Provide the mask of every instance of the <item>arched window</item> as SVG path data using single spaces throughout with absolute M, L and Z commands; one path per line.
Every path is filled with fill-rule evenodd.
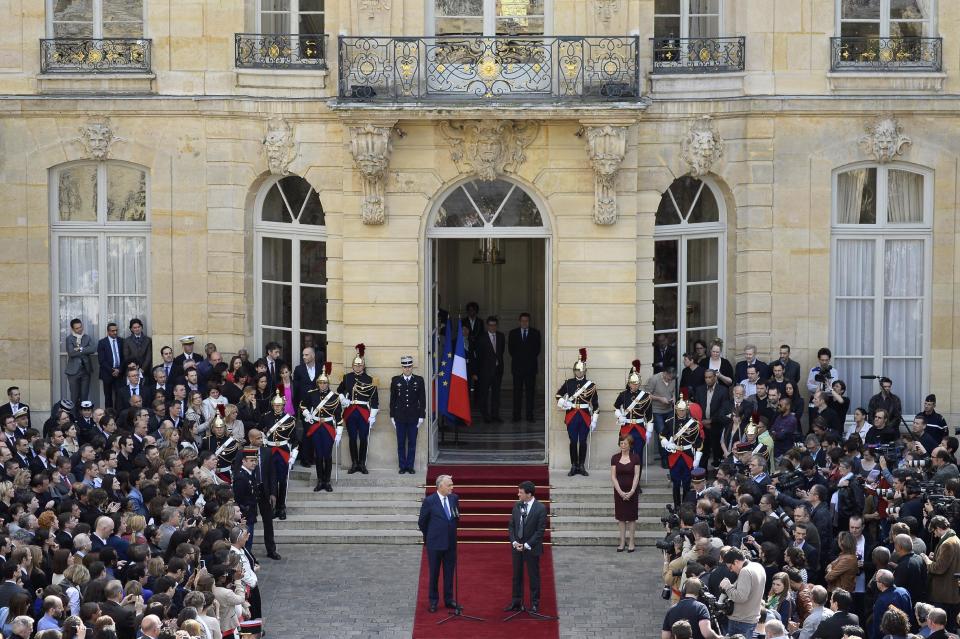
M 256 206 L 255 239 L 257 248 L 255 252 L 256 289 L 255 294 L 258 352 L 268 343 L 277 342 L 282 346 L 284 359 L 294 360 L 303 346 L 311 345 L 323 352 L 326 348 L 327 319 L 326 312 L 326 232 L 323 209 L 317 193 L 307 181 L 297 176 L 288 176 L 268 181 L 261 190 Z
M 654 334 L 665 336 L 669 343 L 675 346 L 678 355 L 692 348 L 693 341 L 700 338 L 707 342 L 723 334 L 725 223 L 723 200 L 709 182 L 689 176 L 683 176 L 675 181 L 664 193 L 656 214 L 654 282 Z
M 927 171 L 904 165 L 870 165 L 841 169 L 834 174 L 834 201 L 832 261 L 832 350 L 839 375 L 847 384 L 852 406 L 866 406 L 870 397 L 879 390 L 873 380 L 861 380 L 860 375 L 885 375 L 894 380 L 894 392 L 899 395 L 907 412 L 921 405 L 926 386 L 925 354 L 929 352 L 930 286 L 930 249 L 932 238 L 932 175 Z
M 113 321 L 119 325 L 121 336 L 126 336 L 129 319 L 136 317 L 142 320 L 146 332 L 150 331 L 149 276 L 149 192 L 147 171 L 135 165 L 111 161 L 107 162 L 76 162 L 55 167 L 50 172 L 51 265 L 52 271 L 53 340 L 59 345 L 53 373 L 54 397 L 68 397 L 61 373 L 66 363 L 64 339 L 69 331 L 69 320 L 79 318 L 84 322 L 85 332 L 95 340 L 105 335 L 106 323 Z M 100 387 L 96 384 L 91 387 L 91 393 Z

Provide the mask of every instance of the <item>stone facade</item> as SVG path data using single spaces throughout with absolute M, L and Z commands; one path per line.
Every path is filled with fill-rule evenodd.
M 746 37 L 746 68 L 742 74 L 675 78 L 666 97 L 659 98 L 650 74 L 654 0 L 553 0 L 552 34 L 639 33 L 643 99 L 594 103 L 485 103 L 479 99 L 449 104 L 359 105 L 337 100 L 336 38 L 331 34 L 324 71 L 269 74 L 265 89 L 252 89 L 248 73 L 234 69 L 233 34 L 252 30 L 252 10 L 241 3 L 148 3 L 148 32 L 153 42 L 150 74 L 41 74 L 37 42 L 45 34 L 43 2 L 12 2 L 0 25 L 0 254 L 0 387 L 18 383 L 35 411 L 43 412 L 58 398 L 59 381 L 53 379 L 53 317 L 49 171 L 62 163 L 93 157 L 137 164 L 148 171 L 150 314 L 147 327 L 157 349 L 185 333 L 216 343 L 225 354 L 255 344 L 253 219 L 259 187 L 275 173 L 303 176 L 318 191 L 326 219 L 328 354 L 340 379 L 358 341 L 367 344 L 369 365 L 384 392 L 401 354 L 414 353 L 422 375 L 427 355 L 426 219 L 439 193 L 473 173 L 508 174 L 543 203 L 550 230 L 546 389 L 557 389 L 582 345 L 590 348 L 590 375 L 600 386 L 602 412 L 594 460 L 612 450 L 616 431 L 611 406 L 631 360 L 640 357 L 648 375 L 653 334 L 655 212 L 668 185 L 692 169 L 716 183 L 727 210 L 724 335 L 728 358 L 754 342 L 766 361 L 784 341 L 802 366 L 811 366 L 819 346 L 832 345 L 829 276 L 833 171 L 856 162 L 876 161 L 877 137 L 893 127 L 894 147 L 886 158 L 932 171 L 933 224 L 930 335 L 924 354 L 929 386 L 951 424 L 960 418 L 960 269 L 957 212 L 960 110 L 960 3 L 938 2 L 937 28 L 943 36 L 943 71 L 918 80 L 919 96 L 903 88 L 911 74 L 885 74 L 898 87 L 885 92 L 874 76 L 863 80 L 872 93 L 857 96 L 854 76 L 835 82 L 829 59 L 835 12 L 833 0 L 751 0 L 726 3 L 725 31 Z M 326 2 L 330 33 L 420 35 L 425 21 L 423 1 L 355 2 Z M 508 130 L 520 156 L 485 163 L 483 152 L 451 161 L 451 132 L 471 126 Z M 559 413 L 551 411 L 547 452 L 552 465 L 566 464 L 565 432 Z M 395 457 L 392 435 L 378 432 L 372 440 L 371 465 L 390 466 Z M 606 133 L 623 141 L 622 151 L 591 146 Z M 705 163 L 692 127 L 715 144 Z M 427 453 L 423 434 L 418 455 Z

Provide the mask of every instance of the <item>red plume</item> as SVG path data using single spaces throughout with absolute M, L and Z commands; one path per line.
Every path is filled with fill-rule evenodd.
M 365 351 L 365 345 L 362 343 L 358 343 L 355 348 L 358 354 L 361 358 L 364 357 Z
M 634 359 L 632 362 L 632 366 L 634 371 L 639 373 L 641 365 L 641 361 L 638 359 Z
M 326 361 L 324 365 L 325 374 L 328 376 L 332 373 L 332 362 L 328 361 Z
M 223 404 L 217 404 L 217 410 L 221 417 L 221 418 L 225 417 L 225 410 L 226 406 Z
M 585 362 L 587 361 L 587 349 L 585 348 L 579 348 L 579 353 L 580 361 Z
M 284 392 L 284 387 L 282 383 L 278 383 L 276 389 L 279 394 L 283 394 Z
M 755 411 L 756 412 L 752 412 L 751 417 L 752 421 L 753 420 L 754 424 L 759 424 L 759 413 Z

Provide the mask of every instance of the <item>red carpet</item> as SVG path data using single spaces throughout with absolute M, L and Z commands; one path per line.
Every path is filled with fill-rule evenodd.
M 505 624 L 502 619 L 509 614 L 502 611 L 512 598 L 512 567 L 506 527 L 511 510 L 517 499 L 517 484 L 525 480 L 533 481 L 537 486 L 536 497 L 549 508 L 549 472 L 546 466 L 441 466 L 431 465 L 428 470 L 426 495 L 435 492 L 435 478 L 441 474 L 453 475 L 454 492 L 459 495 L 461 516 L 458 532 L 459 603 L 463 606 L 465 614 L 485 618 L 485 623 L 459 619 L 436 625 L 446 614 L 442 600 L 436 613 L 428 613 L 428 562 L 425 550 L 422 557 L 413 634 L 416 639 L 447 639 L 465 637 L 480 639 L 513 639 L 521 636 L 525 639 L 556 639 L 559 635 L 558 622 L 534 620 L 524 614 Z M 556 616 L 557 608 L 551 547 L 546 544 L 540 561 L 541 581 L 541 613 Z M 529 603 L 529 596 L 525 581 L 525 603 Z M 545 541 L 549 541 L 549 521 Z M 442 593 L 443 585 L 441 576 L 439 587 Z

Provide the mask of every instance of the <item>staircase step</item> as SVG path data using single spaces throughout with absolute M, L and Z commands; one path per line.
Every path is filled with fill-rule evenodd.
M 612 513 L 607 517 L 573 517 L 557 516 L 551 519 L 551 526 L 556 530 L 587 530 L 591 531 L 617 529 Z M 643 531 L 658 532 L 661 537 L 666 533 L 658 517 L 639 517 L 637 523 L 637 531 Z
M 357 514 L 372 513 L 393 514 L 415 514 L 419 513 L 420 506 L 419 502 L 384 500 L 372 500 L 344 499 L 344 494 L 335 492 L 331 493 L 316 493 L 315 498 L 288 499 L 286 503 L 287 513 L 292 514 L 328 513 Z
M 406 529 L 417 530 L 417 515 L 391 514 L 335 514 L 323 513 L 321 514 L 289 514 L 285 521 L 274 520 L 275 529 L 346 530 L 351 530 L 355 528 L 374 530 L 401 530 Z
M 554 530 L 552 534 L 553 545 L 594 546 L 616 546 L 619 538 L 618 530 L 614 527 L 613 529 L 592 531 L 576 530 Z M 656 542 L 664 537 L 662 532 L 636 530 L 635 541 L 638 546 L 654 546 Z
M 306 529 L 275 529 L 274 535 L 277 544 L 350 544 L 413 545 L 422 543 L 422 536 L 419 530 L 408 530 L 400 529 L 388 530 L 366 529 L 334 530 Z M 258 543 L 262 542 L 262 532 L 258 526 L 256 533 L 256 539 Z

